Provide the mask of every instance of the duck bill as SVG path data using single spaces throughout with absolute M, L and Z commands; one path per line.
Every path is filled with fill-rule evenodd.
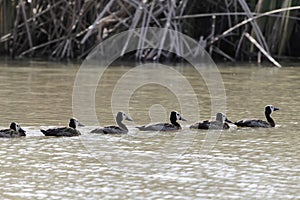
M 186 121 L 188 121 L 184 118 L 182 117 L 181 116 L 179 120 Z
M 127 115 L 126 120 L 131 121 L 132 121 L 134 120 L 130 117 L 128 116 Z
M 78 126 L 82 127 L 86 126 L 85 125 L 79 122 L 78 121 Z
M 280 110 L 279 109 L 279 108 L 274 107 L 274 111 Z

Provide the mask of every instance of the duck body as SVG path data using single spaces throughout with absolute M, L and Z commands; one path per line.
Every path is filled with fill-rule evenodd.
M 80 131 L 77 130 L 73 128 L 69 127 L 63 127 L 59 128 L 56 128 L 44 130 L 42 128 L 41 131 L 45 136 L 56 136 L 58 137 L 63 136 L 68 137 L 77 136 L 81 135 Z
M 227 119 L 227 117 L 222 113 L 217 113 L 216 115 L 216 119 L 215 121 L 211 121 L 207 120 L 200 122 L 198 122 L 190 126 L 191 129 L 206 129 L 206 130 L 210 129 L 215 130 L 230 129 L 234 129 L 235 125 L 231 123 L 231 121 Z
M 161 123 L 153 124 L 146 126 L 147 125 L 136 127 L 137 128 L 142 131 L 173 131 L 180 130 L 181 128 L 180 124 L 177 121 L 177 120 L 188 121 L 182 117 L 177 111 L 172 111 L 170 114 L 170 122 L 172 123 Z
M 256 128 L 254 127 L 268 128 L 275 127 L 275 121 L 271 118 L 271 114 L 274 110 L 275 111 L 279 110 L 279 108 L 277 108 L 271 105 L 267 105 L 266 107 L 265 105 L 265 116 L 267 120 L 268 121 L 265 121 L 257 119 L 248 119 L 240 120 L 234 123 L 236 125 L 239 127 L 247 127 Z
M 108 126 L 101 128 L 97 128 L 91 131 L 91 133 L 96 133 L 111 134 L 124 134 L 128 133 L 128 130 L 124 130 L 117 126 Z
M 95 133 L 112 134 L 127 134 L 128 132 L 128 130 L 125 124 L 122 123 L 123 120 L 133 121 L 132 118 L 127 115 L 123 112 L 118 112 L 116 118 L 116 124 L 117 122 L 118 126 L 108 126 L 101 128 L 97 128 L 91 131 L 91 133 Z
M 83 126 L 77 119 L 73 118 L 71 118 L 69 123 L 69 127 L 65 127 L 55 128 L 45 130 L 41 129 L 40 131 L 46 136 L 51 136 L 62 137 L 60 136 L 69 137 L 77 136 L 81 135 L 80 131 L 76 129 L 79 126 Z
M 268 128 L 273 127 L 267 122 L 262 120 L 252 119 L 243 119 L 245 120 L 240 120 L 234 123 L 236 125 L 239 127 L 255 127 Z
M 0 130 L 0 137 L 5 138 L 14 138 L 26 136 L 26 132 L 22 129 L 18 123 L 14 122 L 12 122 L 9 129 L 6 129 Z
M 180 130 L 181 128 L 180 124 L 179 127 L 177 124 L 177 126 L 173 124 L 167 123 L 157 123 L 159 124 L 154 124 L 147 126 L 143 126 L 137 127 L 139 130 L 144 131 L 171 131 Z
M 199 122 L 194 124 L 189 127 L 192 129 L 228 129 L 229 127 L 228 125 L 227 127 L 225 122 L 224 124 L 222 123 L 217 121 L 213 121 L 205 120 L 206 121 Z

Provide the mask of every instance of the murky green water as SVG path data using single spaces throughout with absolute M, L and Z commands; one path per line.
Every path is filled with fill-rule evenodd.
M 168 120 L 168 112 L 174 109 L 180 111 L 180 104 L 177 100 L 178 94 L 173 94 L 165 87 L 149 84 L 139 88 L 132 95 L 129 107 L 130 114 L 136 123 L 128 122 L 129 134 L 121 136 L 109 135 L 93 135 L 88 132 L 96 126 L 88 126 L 80 129 L 82 133 L 81 137 L 65 138 L 44 137 L 39 131 L 40 127 L 67 125 L 69 119 L 72 115 L 72 96 L 74 81 L 79 65 L 32 62 L 2 62 L 0 68 L 0 126 L 5 129 L 11 121 L 18 121 L 27 132 L 27 138 L 8 139 L 0 138 L 0 199 L 140 199 L 149 198 L 188 199 L 192 198 L 249 199 L 257 198 L 264 199 L 300 199 L 300 165 L 299 130 L 300 70 L 296 67 L 286 67 L 281 69 L 253 67 L 249 66 L 237 67 L 225 66 L 219 68 L 225 86 L 227 103 L 226 112 L 227 116 L 234 121 L 243 118 L 254 117 L 264 119 L 263 106 L 270 104 L 280 107 L 280 111 L 272 114 L 278 127 L 270 129 L 242 129 L 218 132 L 189 130 L 191 114 L 185 113 L 188 123 L 180 122 L 183 127 L 182 131 L 170 133 L 140 132 L 134 128 L 135 124 L 145 124 L 154 121 Z M 107 70 L 97 89 L 95 96 L 97 116 L 101 125 L 112 125 L 114 121 L 111 105 L 111 95 L 117 82 L 131 67 L 114 67 Z M 198 97 L 201 120 L 211 119 L 211 100 L 204 81 L 191 67 L 176 67 L 190 82 Z M 212 142 L 208 149 L 204 149 L 203 145 L 210 135 L 218 142 Z M 156 111 L 153 116 L 149 116 L 148 109 Z

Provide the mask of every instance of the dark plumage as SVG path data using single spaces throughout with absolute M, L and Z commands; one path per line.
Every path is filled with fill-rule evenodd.
M 25 132 L 18 123 L 14 122 L 12 122 L 9 129 L 0 130 L 0 137 L 11 138 L 26 136 Z
M 133 121 L 132 119 L 123 112 L 118 112 L 116 118 L 116 124 L 117 122 L 118 126 L 107 126 L 102 128 L 98 128 L 91 131 L 91 133 L 96 133 L 113 134 L 124 134 L 128 133 L 128 130 L 125 124 L 122 123 L 123 120 Z
M 146 126 L 135 127 L 142 131 L 169 131 L 180 130 L 181 128 L 180 124 L 177 121 L 177 120 L 188 121 L 182 117 L 177 111 L 172 111 L 170 114 L 170 120 L 171 124 L 169 123 L 159 123 Z
M 259 127 L 266 128 L 275 127 L 275 122 L 270 116 L 273 111 L 276 111 L 280 109 L 271 105 L 267 105 L 265 108 L 265 116 L 267 120 L 267 121 L 260 120 L 256 119 L 252 119 L 240 120 L 234 123 L 239 127 Z
M 207 120 L 200 122 L 198 122 L 190 126 L 191 129 L 230 129 L 231 127 L 233 128 L 231 124 L 231 121 L 227 119 L 227 117 L 222 113 L 217 113 L 216 115 L 216 119 L 215 121 L 211 121 Z
M 41 132 L 46 136 L 56 136 L 58 137 L 63 136 L 67 137 L 78 136 L 82 134 L 76 129 L 79 126 L 84 126 L 84 125 L 80 123 L 77 119 L 73 118 L 71 118 L 69 123 L 69 127 L 54 128 L 52 129 L 42 130 L 41 128 Z

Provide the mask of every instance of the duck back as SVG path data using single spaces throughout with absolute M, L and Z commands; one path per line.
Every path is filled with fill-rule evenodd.
M 14 130 L 10 129 L 3 129 L 5 130 L 0 130 L 0 137 L 5 138 L 13 138 L 26 136 L 26 134 L 24 133 L 20 133 Z
M 191 129 L 210 129 L 214 130 L 219 129 L 229 129 L 229 126 L 225 123 L 223 124 L 217 121 L 212 121 L 204 120 L 206 121 L 196 123 L 190 126 Z
M 102 128 L 98 128 L 91 131 L 91 133 L 97 133 L 112 134 L 125 134 L 129 131 L 125 130 L 124 130 L 117 126 L 109 126 Z
M 12 138 L 25 136 L 25 133 L 24 135 L 15 131 L 11 129 L 4 129 L 6 130 L 1 130 L 0 133 L 0 137 L 5 138 Z
M 269 123 L 265 121 L 261 120 L 253 119 L 250 119 L 246 120 L 240 120 L 234 123 L 236 125 L 239 127 L 256 127 L 267 128 L 271 127 Z
M 82 134 L 77 130 L 73 128 L 67 127 L 63 127 L 62 128 L 58 128 L 43 130 L 42 128 L 41 131 L 45 136 L 57 136 L 55 137 L 63 136 L 67 137 L 78 136 Z
M 171 131 L 180 130 L 181 128 L 180 126 L 176 126 L 172 124 L 168 123 L 157 123 L 159 124 L 154 124 L 147 126 L 143 126 L 137 127 L 139 130 L 144 131 Z

